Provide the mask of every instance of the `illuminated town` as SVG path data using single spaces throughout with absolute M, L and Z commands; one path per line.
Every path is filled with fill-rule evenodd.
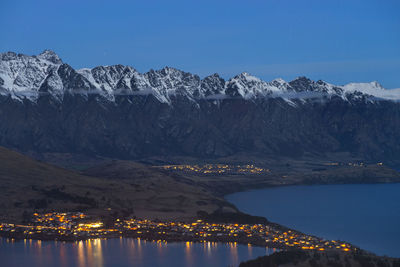
M 271 173 L 271 169 L 259 167 L 252 164 L 242 165 L 216 164 L 193 165 L 187 164 L 183 164 L 181 165 L 172 165 L 154 166 L 154 168 L 159 168 L 164 170 L 188 173 L 188 174 L 207 175 L 241 175 L 239 174 L 248 175 L 259 175 Z M 369 165 L 362 162 L 327 162 L 322 165 L 332 167 L 339 166 L 362 167 Z M 383 162 L 379 162 L 375 164 L 383 167 Z
M 261 174 L 270 172 L 270 170 L 252 165 L 239 165 L 217 164 L 207 164 L 203 165 L 167 165 L 156 167 L 161 168 L 165 170 L 176 171 L 181 171 L 191 173 L 204 174 L 202 175 L 213 174 Z
M 161 221 L 156 221 L 136 219 L 130 219 L 124 220 L 116 219 L 112 225 L 105 225 L 102 221 L 93 219 L 82 213 L 53 213 L 39 214 L 35 213 L 31 223 L 21 225 L 4 223 L 0 224 L 0 236 L 12 239 L 28 239 L 74 241 L 81 240 L 101 238 L 129 237 L 160 242 L 219 242 L 260 246 L 282 249 L 298 249 L 323 251 L 327 250 L 356 251 L 356 247 L 341 241 L 327 240 L 273 225 L 253 224 L 210 223 L 199 220 L 191 222 Z

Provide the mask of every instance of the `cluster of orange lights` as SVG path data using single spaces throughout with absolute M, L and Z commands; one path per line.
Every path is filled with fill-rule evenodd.
M 306 250 L 314 250 L 319 251 L 332 250 L 351 251 L 357 249 L 348 244 L 340 241 L 330 240 L 325 240 L 290 230 L 282 230 L 273 226 L 261 224 L 241 224 L 219 223 L 210 223 L 199 220 L 191 223 L 174 221 L 164 222 L 136 219 L 116 220 L 113 227 L 106 229 L 101 221 L 94 221 L 86 215 L 82 213 L 52 213 L 40 214 L 34 213 L 34 225 L 22 225 L 0 224 L 0 231 L 4 231 L 13 232 L 18 229 L 23 229 L 22 232 L 30 236 L 33 234 L 50 233 L 61 236 L 66 235 L 77 237 L 95 238 L 100 237 L 123 236 L 123 235 L 141 237 L 145 238 L 149 236 L 163 239 L 167 239 L 172 236 L 177 236 L 180 238 L 184 236 L 198 242 L 212 241 L 250 243 L 275 247 L 291 247 Z
M 270 170 L 265 168 L 257 167 L 251 164 L 245 165 L 238 165 L 216 164 L 207 164 L 203 165 L 168 165 L 160 166 L 162 169 L 176 171 L 181 171 L 194 173 L 205 174 L 220 174 L 231 173 L 256 174 L 260 174 L 270 172 Z

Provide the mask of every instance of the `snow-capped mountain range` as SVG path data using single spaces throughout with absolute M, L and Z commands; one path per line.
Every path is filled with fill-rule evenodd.
M 210 75 L 202 79 L 199 76 L 170 67 L 166 67 L 160 70 L 151 70 L 145 73 L 140 73 L 132 67 L 120 65 L 106 66 L 100 66 L 90 69 L 86 68 L 77 70 L 64 63 L 57 54 L 50 50 L 46 50 L 39 55 L 31 56 L 9 52 L 0 54 L 0 95 L 8 95 L 17 100 L 27 99 L 34 102 L 42 95 L 49 95 L 61 101 L 66 93 L 73 94 L 99 94 L 112 102 L 117 95 L 138 95 L 153 94 L 161 103 L 171 103 L 171 99 L 176 96 L 184 96 L 191 100 L 202 99 L 238 98 L 251 99 L 262 97 L 280 97 L 286 100 L 309 97 L 322 97 L 338 96 L 345 100 L 351 97 L 364 96 L 373 99 L 400 100 L 400 89 L 385 89 L 378 82 L 362 83 L 352 83 L 342 86 L 335 85 L 322 81 L 313 81 L 305 77 L 301 77 L 289 82 L 279 79 L 267 82 L 244 72 L 226 81 L 217 74 Z
M 54 52 L 47 50 L 37 56 L 28 56 L 11 52 L 0 54 L 0 145 L 31 153 L 68 153 L 127 159 L 139 159 L 147 157 L 167 157 L 172 156 L 202 158 L 248 155 L 256 157 L 301 157 L 305 155 L 318 158 L 327 155 L 344 155 L 378 162 L 387 161 L 400 165 L 400 89 L 387 90 L 376 82 L 366 83 L 355 83 L 339 86 L 322 81 L 313 81 L 305 77 L 300 77 L 289 82 L 279 79 L 267 82 L 244 72 L 226 81 L 216 73 L 202 79 L 196 75 L 168 67 L 141 73 L 129 66 L 118 65 L 76 70 L 61 60 Z

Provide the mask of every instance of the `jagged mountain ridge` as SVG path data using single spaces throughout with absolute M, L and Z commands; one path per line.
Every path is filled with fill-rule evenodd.
M 54 52 L 46 51 L 38 56 L 28 56 L 12 53 L 1 53 L 0 70 L 0 145 L 19 150 L 39 153 L 66 153 L 96 155 L 124 159 L 136 159 L 155 156 L 186 156 L 199 158 L 224 157 L 235 155 L 251 155 L 257 157 L 324 157 L 333 153 L 341 153 L 372 161 L 400 163 L 400 105 L 398 101 L 398 90 L 386 90 L 376 82 L 360 84 L 354 83 L 338 87 L 320 80 L 315 82 L 302 76 L 288 83 L 279 78 L 268 83 L 244 72 L 226 81 L 216 74 L 204 78 L 168 67 L 156 71 L 152 70 L 143 74 L 128 66 L 116 65 L 77 70 L 62 62 Z
M 57 54 L 50 50 L 46 50 L 39 55 L 31 56 L 9 52 L 0 54 L 0 94 L 9 95 L 16 99 L 28 99 L 35 102 L 41 95 L 49 94 L 57 99 L 61 100 L 66 93 L 79 94 L 98 94 L 113 102 L 116 95 L 153 94 L 161 103 L 171 103 L 171 97 L 178 95 L 193 100 L 204 98 L 219 98 L 240 97 L 246 99 L 253 99 L 259 97 L 280 97 L 287 100 L 305 97 L 305 93 L 313 93 L 307 97 L 330 96 L 338 96 L 346 100 L 361 95 L 384 99 L 400 100 L 400 90 L 385 90 L 378 82 L 364 83 L 353 83 L 342 86 L 333 85 L 320 80 L 315 82 L 305 77 L 300 77 L 290 82 L 279 79 L 267 82 L 244 72 L 226 81 L 217 74 L 210 75 L 201 80 L 199 76 L 170 67 L 166 67 L 160 70 L 151 70 L 145 73 L 138 72 L 133 67 L 120 65 L 106 66 L 100 66 L 90 69 L 83 69 L 75 70 L 69 65 L 64 63 Z

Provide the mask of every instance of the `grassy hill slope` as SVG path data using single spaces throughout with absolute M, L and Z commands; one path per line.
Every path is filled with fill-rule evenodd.
M 153 218 L 173 217 L 188 217 L 195 216 L 198 210 L 212 211 L 224 204 L 223 200 L 218 199 L 186 180 L 163 173 L 145 165 L 137 163 L 119 161 L 110 163 L 89 170 L 85 175 L 79 173 L 34 160 L 16 152 L 0 147 L 0 221 L 22 221 L 24 213 L 51 211 L 56 210 L 60 211 L 79 210 L 95 213 L 101 213 L 108 209 L 114 212 Z

